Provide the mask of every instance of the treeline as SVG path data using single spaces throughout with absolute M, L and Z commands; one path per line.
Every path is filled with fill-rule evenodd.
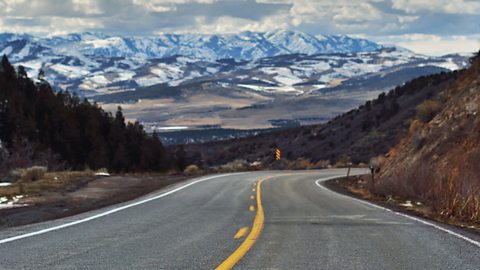
M 80 98 L 67 92 L 54 92 L 50 84 L 41 78 L 40 73 L 37 83 L 29 79 L 23 67 L 19 66 L 17 70 L 10 64 L 6 56 L 3 56 L 0 67 L 0 128 L 1 152 L 0 159 L 2 170 L 11 169 L 7 167 L 22 166 L 20 159 L 44 163 L 51 167 L 60 163 L 72 169 L 82 169 L 89 168 L 94 169 L 105 168 L 115 172 L 148 171 L 160 171 L 169 169 L 177 165 L 174 158 L 168 154 L 156 134 L 149 136 L 138 122 L 126 124 L 120 107 L 114 115 L 103 110 L 96 104 Z

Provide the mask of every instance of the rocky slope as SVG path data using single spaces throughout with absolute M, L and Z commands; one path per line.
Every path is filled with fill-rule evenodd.
M 389 152 L 380 169 L 380 179 L 376 191 L 382 194 L 390 194 L 419 199 L 428 203 L 437 213 L 446 218 L 452 218 L 477 222 L 480 220 L 480 110 L 480 59 L 478 55 L 472 60 L 472 66 L 449 87 L 437 97 L 418 106 L 416 120 L 411 123 L 408 135 L 394 148 Z

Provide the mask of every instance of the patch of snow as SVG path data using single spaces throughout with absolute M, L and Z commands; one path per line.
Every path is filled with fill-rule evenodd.
M 297 77 L 292 75 L 293 76 L 279 75 L 274 77 L 274 79 L 283 85 L 287 86 L 291 86 L 298 83 L 301 83 L 303 80 Z
M 173 86 L 177 86 L 184 82 L 188 80 L 194 79 L 194 78 L 203 76 L 204 75 L 197 71 L 191 71 L 189 75 L 180 79 L 176 80 L 170 82 L 169 85 Z
M 292 86 L 264 86 L 245 84 L 238 84 L 239 87 L 242 87 L 256 91 L 263 92 L 271 92 L 269 93 L 283 92 L 287 93 L 289 92 L 293 92 L 298 94 L 303 93 L 303 90 L 297 88 Z
M 242 84 L 238 84 L 239 87 L 247 88 L 252 90 L 259 91 L 266 91 L 265 87 L 263 86 L 256 85 Z
M 164 82 L 166 82 L 180 78 L 183 74 L 183 71 L 180 66 L 167 65 L 167 64 L 162 63 L 155 67 L 150 68 L 150 72 L 155 75 L 161 80 Z
M 42 61 L 37 59 L 36 60 L 32 60 L 27 62 L 23 62 L 22 64 L 27 70 L 27 75 L 30 77 L 28 78 L 33 78 L 37 77 L 38 73 L 42 66 Z
M 276 81 L 285 86 L 291 86 L 298 83 L 301 83 L 303 80 L 294 75 L 290 69 L 285 67 L 264 67 L 266 68 L 261 68 L 261 71 L 269 75 L 276 75 L 272 78 Z
M 12 183 L 6 182 L 2 182 L 4 183 L 0 183 L 0 187 L 4 187 L 12 185 Z
M 104 85 L 109 83 L 110 81 L 106 79 L 107 78 L 103 75 L 94 75 L 96 76 L 89 77 L 88 80 L 92 81 L 94 84 L 99 85 Z
M 211 67 L 207 67 L 206 70 L 208 73 L 213 74 L 217 73 L 219 70 L 218 68 Z
M 117 77 L 111 81 L 115 82 L 130 80 L 134 79 L 133 78 L 136 74 L 135 72 L 126 70 L 127 71 L 123 71 L 116 73 Z
M 70 78 L 76 78 L 83 77 L 89 74 L 89 71 L 84 69 L 83 67 L 69 66 L 61 64 L 56 64 L 49 67 L 51 68 L 51 69 L 64 76 Z
M 150 76 L 136 77 L 134 79 L 138 85 L 145 87 L 146 86 L 150 86 L 156 84 L 164 83 L 165 82 L 164 78 L 160 78 L 155 76 L 149 75 Z
M 198 59 L 188 58 L 190 57 L 179 56 L 181 57 L 177 57 L 177 59 L 176 59 L 178 63 L 186 64 L 187 63 L 194 63 L 198 61 Z
M 409 201 L 407 201 L 404 203 L 400 204 L 401 206 L 408 207 L 412 207 L 413 206 L 412 202 L 408 200 Z
M 110 37 L 112 38 L 102 39 L 94 39 L 86 41 L 85 44 L 89 44 L 93 46 L 93 48 L 104 48 L 112 46 L 113 47 L 118 47 L 124 44 L 121 38 L 117 37 Z
M 15 58 L 19 60 L 24 58 L 30 54 L 30 51 L 31 45 L 32 44 L 28 43 L 16 54 L 15 53 Z
M 17 204 L 20 199 L 24 197 L 23 195 L 16 195 L 15 197 L 14 195 L 10 201 L 6 196 L 0 197 L 0 209 L 4 209 L 17 207 L 28 206 L 25 204 Z
M 241 80 L 245 79 L 249 77 L 248 75 L 239 75 L 235 77 L 240 80 Z
M 460 69 L 462 67 L 460 67 L 455 63 L 451 60 L 453 59 L 448 59 L 448 61 L 444 62 L 431 63 L 433 64 L 432 65 L 443 68 L 448 69 L 452 71 Z
M 0 52 L 0 55 L 9 55 L 13 50 L 11 46 L 9 46 L 5 48 Z

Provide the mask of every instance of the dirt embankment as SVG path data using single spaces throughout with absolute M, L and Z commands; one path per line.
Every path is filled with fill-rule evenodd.
M 121 176 L 103 177 L 97 176 L 81 178 L 76 181 L 77 185 L 69 185 L 68 188 L 24 197 L 16 203 L 27 205 L 22 207 L 0 209 L 0 228 L 29 224 L 69 216 L 126 201 L 139 197 L 164 187 L 186 179 L 188 177 L 181 175 L 162 175 L 140 176 Z

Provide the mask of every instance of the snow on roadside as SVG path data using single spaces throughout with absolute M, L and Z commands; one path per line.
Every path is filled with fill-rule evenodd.
M 21 195 L 17 195 L 15 196 L 14 196 L 10 199 L 9 200 L 6 196 L 0 197 L 0 209 L 4 209 L 11 208 L 27 206 L 27 204 L 18 204 L 18 201 L 25 196 Z
M 93 175 L 98 176 L 110 176 L 110 173 L 106 172 L 97 172 Z

